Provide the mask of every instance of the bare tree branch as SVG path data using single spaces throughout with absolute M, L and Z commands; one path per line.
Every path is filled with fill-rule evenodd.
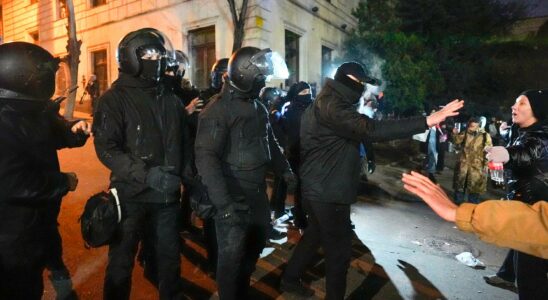
M 65 111 L 64 116 L 69 119 L 72 119 L 76 98 L 76 89 L 73 88 L 78 86 L 78 67 L 80 62 L 79 58 L 81 53 L 80 49 L 82 42 L 81 40 L 77 40 L 75 15 L 73 1 L 71 0 L 66 0 L 67 10 L 68 14 L 67 15 L 68 20 L 67 31 L 68 39 L 66 48 L 68 53 L 65 61 L 69 65 L 70 73 L 69 87 L 68 89 L 69 93 L 67 96 L 67 102 L 65 106 Z
M 239 16 L 237 15 L 235 0 L 227 0 L 229 4 L 230 9 L 234 26 L 234 33 L 233 52 L 240 48 L 241 48 L 243 41 L 245 33 L 245 24 L 248 8 L 248 0 L 242 0 L 240 12 Z

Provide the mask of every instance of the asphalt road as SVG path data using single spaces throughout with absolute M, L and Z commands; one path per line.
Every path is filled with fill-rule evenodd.
M 420 202 L 395 201 L 394 197 L 401 189 L 398 166 L 381 165 L 370 179 L 371 184 L 364 186 L 359 201 L 353 206 L 352 214 L 356 235 L 353 245 L 353 257 L 348 276 L 347 298 L 352 299 L 517 299 L 517 295 L 508 291 L 492 287 L 484 283 L 482 276 L 494 273 L 505 256 L 506 250 L 485 244 L 472 235 L 459 232 L 453 225 L 440 219 Z M 62 150 L 60 156 L 62 170 L 78 172 L 79 185 L 76 191 L 65 196 L 59 220 L 64 249 L 64 259 L 72 275 L 76 291 L 81 299 L 102 299 L 102 285 L 107 259 L 107 248 L 86 249 L 81 238 L 78 220 L 88 197 L 108 187 L 108 170 L 97 160 L 91 139 L 83 148 Z M 254 299 L 297 299 L 278 292 L 277 287 L 280 275 L 299 237 L 298 232 L 290 228 L 288 242 L 282 245 L 274 245 L 272 253 L 258 262 L 252 281 Z M 186 284 L 186 295 L 191 299 L 217 299 L 215 283 L 201 270 L 205 260 L 205 251 L 198 237 L 186 235 L 184 254 L 182 258 L 182 275 Z M 154 287 L 142 277 L 142 268 L 136 264 L 133 275 L 132 299 L 157 299 L 158 295 Z M 305 280 L 311 283 L 318 296 L 312 299 L 321 299 L 325 294 L 325 282 L 322 259 L 307 273 Z M 463 251 L 470 251 L 486 264 L 486 270 L 475 270 L 458 262 L 453 256 Z M 55 294 L 45 272 L 44 276 L 45 288 L 44 299 L 55 299 Z M 445 176 L 450 176 L 447 170 Z

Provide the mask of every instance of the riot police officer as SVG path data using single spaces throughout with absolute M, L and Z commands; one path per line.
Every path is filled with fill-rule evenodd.
M 123 38 L 118 46 L 117 57 L 120 71 L 119 76 L 110 89 L 101 96 L 94 118 L 95 148 L 100 161 L 111 170 L 110 186 L 117 189 L 121 204 L 123 217 L 118 229 L 117 238 L 109 246 L 109 256 L 104 285 L 104 299 L 129 299 L 131 287 L 131 279 L 137 245 L 142 234 L 143 226 L 148 226 L 152 234 L 151 242 L 155 247 L 158 283 L 160 299 L 181 299 L 180 280 L 180 242 L 179 237 L 180 193 L 183 171 L 188 164 L 189 156 L 186 128 L 186 113 L 180 100 L 160 82 L 165 73 L 167 60 L 174 60 L 174 53 L 169 40 L 160 31 L 150 28 L 144 28 L 129 33 Z
M 256 261 L 265 245 L 270 223 L 270 212 L 266 192 L 265 174 L 268 163 L 272 163 L 276 172 L 283 175 L 287 182 L 294 183 L 294 176 L 273 135 L 268 119 L 267 111 L 257 98 L 267 79 L 274 76 L 287 78 L 288 72 L 284 62 L 278 54 L 266 49 L 261 50 L 254 47 L 243 47 L 232 55 L 228 63 L 228 80 L 224 84 L 219 98 L 212 100 L 200 114 L 195 148 L 197 169 L 209 194 L 211 201 L 216 209 L 215 224 L 217 233 L 218 251 L 217 282 L 220 299 L 246 299 L 250 277 L 255 268 Z
M 211 97 L 215 95 L 220 93 L 223 85 L 223 77 L 227 71 L 229 58 L 223 58 L 216 61 L 212 67 L 210 75 L 211 83 L 209 87 L 201 92 L 200 97 L 207 102 Z
M 43 290 L 42 273 L 46 266 L 51 272 L 51 278 L 59 298 L 74 297 L 68 271 L 62 260 L 62 245 L 57 223 L 62 196 L 76 189 L 77 179 L 75 173 L 61 173 L 56 150 L 67 147 L 77 147 L 85 145 L 91 127 L 84 121 L 68 121 L 59 115 L 59 103 L 49 100 L 55 89 L 55 74 L 58 68 L 59 60 L 37 45 L 21 42 L 14 42 L 0 45 L 0 141 L 0 233 L 0 299 L 41 299 Z M 58 286 L 65 286 L 65 290 L 60 290 Z

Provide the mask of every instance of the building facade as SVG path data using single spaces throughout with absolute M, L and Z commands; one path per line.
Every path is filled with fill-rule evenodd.
M 130 31 L 145 27 L 153 27 L 165 33 L 170 39 L 175 49 L 180 49 L 189 55 L 191 62 L 189 77 L 198 88 L 207 87 L 210 68 L 217 59 L 230 56 L 233 42 L 233 24 L 227 0 L 73 0 L 78 38 L 82 41 L 79 71 L 79 81 L 78 99 L 82 96 L 84 84 L 90 74 L 96 74 L 103 91 L 117 78 L 116 48 L 121 38 Z M 250 0 L 245 26 L 244 46 L 269 47 L 285 56 L 291 75 L 290 80 L 269 84 L 284 87 L 300 79 L 320 86 L 323 77 L 330 73 L 332 59 L 341 53 L 344 40 L 348 34 L 358 23 L 351 13 L 360 0 Z M 58 57 L 67 55 L 67 17 L 66 0 L 1 0 L 0 11 L 0 41 L 25 41 L 39 44 Z M 58 95 L 63 94 L 69 74 L 67 66 L 62 66 L 58 74 Z M 236 0 L 236 7 L 240 6 L 241 0 Z

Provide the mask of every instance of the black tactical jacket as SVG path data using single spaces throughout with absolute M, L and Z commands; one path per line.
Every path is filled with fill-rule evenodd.
M 518 136 L 507 149 L 510 155 L 510 161 L 504 166 L 511 170 L 514 181 L 510 184 L 510 188 L 514 193 L 514 199 L 532 204 L 540 200 L 548 200 L 548 123 L 542 123 L 538 122 L 527 128 L 522 128 L 518 129 Z
M 271 162 L 276 173 L 280 175 L 291 170 L 273 134 L 268 119 L 267 110 L 258 99 L 252 99 L 234 89 L 229 84 L 225 84 L 219 97 L 214 97 L 200 114 L 195 149 L 198 172 L 207 188 L 210 198 L 217 210 L 221 212 L 233 203 L 227 188 L 226 177 L 236 177 L 236 179 L 249 181 L 257 185 L 264 184 L 264 167 Z M 243 179 L 238 177 L 238 172 L 258 170 L 255 177 Z M 249 174 L 254 172 L 241 172 Z
M 57 150 L 62 148 L 83 146 L 87 139 L 87 135 L 80 133 L 75 134 L 71 132 L 71 128 L 77 121 L 69 122 L 59 115 L 56 110 L 43 112 L 43 110 L 21 112 L 21 106 L 27 106 L 25 110 L 35 104 L 23 103 L 19 100 L 0 100 L 0 240 L 7 238 L 6 235 L 14 237 L 30 234 L 43 225 L 45 210 L 55 206 L 68 191 L 68 185 L 66 176 L 60 172 Z
M 416 117 L 407 119 L 375 121 L 357 112 L 355 101 L 359 99 L 360 95 L 338 82 L 328 78 L 326 83 L 312 105 L 308 107 L 303 115 L 301 122 L 300 142 L 301 152 L 300 158 L 302 163 L 299 173 L 303 197 L 312 201 L 345 204 L 350 204 L 356 201 L 359 179 L 360 168 L 359 143 L 363 141 L 378 141 L 410 137 L 414 134 L 424 131 L 427 127 L 425 117 Z
M 149 187 L 145 181 L 149 169 L 156 166 L 175 166 L 175 174 L 185 179 L 184 172 L 188 172 L 190 157 L 190 152 L 186 122 L 187 118 L 186 112 L 180 100 L 173 94 L 171 90 L 163 85 L 151 84 L 120 72 L 119 78 L 113 83 L 112 87 L 101 96 L 94 119 L 95 148 L 99 159 L 105 166 L 111 170 L 111 186 L 117 189 L 122 201 L 162 203 L 167 203 L 179 201 L 181 192 L 167 193 L 161 193 Z

